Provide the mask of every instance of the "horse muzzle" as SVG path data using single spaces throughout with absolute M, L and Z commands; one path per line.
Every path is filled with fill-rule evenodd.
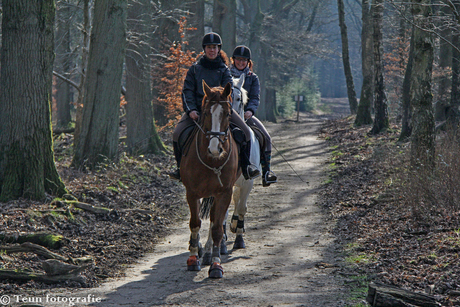
M 208 153 L 212 156 L 216 158 L 220 158 L 224 150 L 222 146 L 226 141 L 228 137 L 226 132 L 222 132 L 208 131 L 207 133 L 206 131 L 206 136 L 209 140 Z

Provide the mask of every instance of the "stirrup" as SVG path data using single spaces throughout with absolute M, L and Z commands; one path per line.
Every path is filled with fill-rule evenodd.
M 250 180 L 256 178 L 261 175 L 261 174 L 259 170 L 256 166 L 252 165 L 248 165 L 246 169 L 242 168 L 242 172 L 245 179 L 246 180 Z
M 168 174 L 171 179 L 181 181 L 180 173 L 180 169 L 179 168 L 175 170 L 176 171 L 171 172 Z
M 263 187 L 267 187 L 271 185 L 269 184 L 275 183 L 277 182 L 277 178 L 276 174 L 272 171 L 267 171 L 263 177 L 262 179 L 262 183 Z

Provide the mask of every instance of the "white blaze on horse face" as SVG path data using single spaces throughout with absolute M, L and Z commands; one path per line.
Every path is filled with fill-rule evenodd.
M 211 107 L 212 126 L 211 131 L 214 132 L 220 132 L 221 124 L 223 113 L 223 107 L 219 104 L 217 104 Z M 221 155 L 222 151 L 220 144 L 219 137 L 214 137 L 210 139 L 210 140 L 208 148 L 209 152 L 215 157 L 219 157 Z

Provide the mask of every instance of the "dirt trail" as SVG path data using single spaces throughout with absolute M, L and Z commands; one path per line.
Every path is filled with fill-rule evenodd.
M 266 123 L 275 143 L 273 169 L 281 180 L 268 188 L 263 188 L 259 178 L 249 199 L 245 238 L 246 250 L 232 250 L 234 235 L 230 233 L 228 244 L 230 255 L 223 256 L 224 278 L 220 280 L 207 279 L 207 266 L 200 272 L 187 272 L 186 265 L 189 232 L 187 222 L 178 225 L 164 241 L 157 246 L 155 252 L 143 258 L 140 263 L 128 269 L 125 278 L 106 282 L 99 288 L 69 293 L 60 293 L 59 296 L 85 297 L 101 298 L 103 302 L 90 304 L 90 306 L 158 306 L 164 305 L 197 306 L 344 306 L 343 298 L 345 289 L 342 281 L 333 275 L 339 256 L 335 253 L 333 236 L 329 233 L 331 225 L 326 216 L 316 204 L 318 188 L 325 179 L 325 162 L 328 150 L 326 142 L 317 138 L 317 129 L 325 117 L 302 114 L 300 123 L 286 121 L 276 124 Z M 202 244 L 206 240 L 208 223 L 204 223 L 201 234 Z M 283 156 L 295 171 L 284 161 Z

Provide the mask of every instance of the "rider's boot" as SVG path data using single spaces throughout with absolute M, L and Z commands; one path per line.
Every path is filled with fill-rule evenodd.
M 275 173 L 270 169 L 271 153 L 272 152 L 265 152 L 265 153 L 261 155 L 262 175 L 262 183 L 263 187 L 267 187 L 271 185 L 270 184 L 278 182 L 277 181 L 277 177 Z
M 243 175 L 246 180 L 253 179 L 261 175 L 259 170 L 256 166 L 251 164 L 250 161 L 250 143 L 244 143 L 241 145 L 240 154 L 240 158 L 242 171 Z
M 177 169 L 174 171 L 169 173 L 170 178 L 176 180 L 181 180 L 180 173 L 180 164 L 182 156 L 182 154 L 179 147 L 178 142 L 173 142 L 174 155 L 177 163 Z

